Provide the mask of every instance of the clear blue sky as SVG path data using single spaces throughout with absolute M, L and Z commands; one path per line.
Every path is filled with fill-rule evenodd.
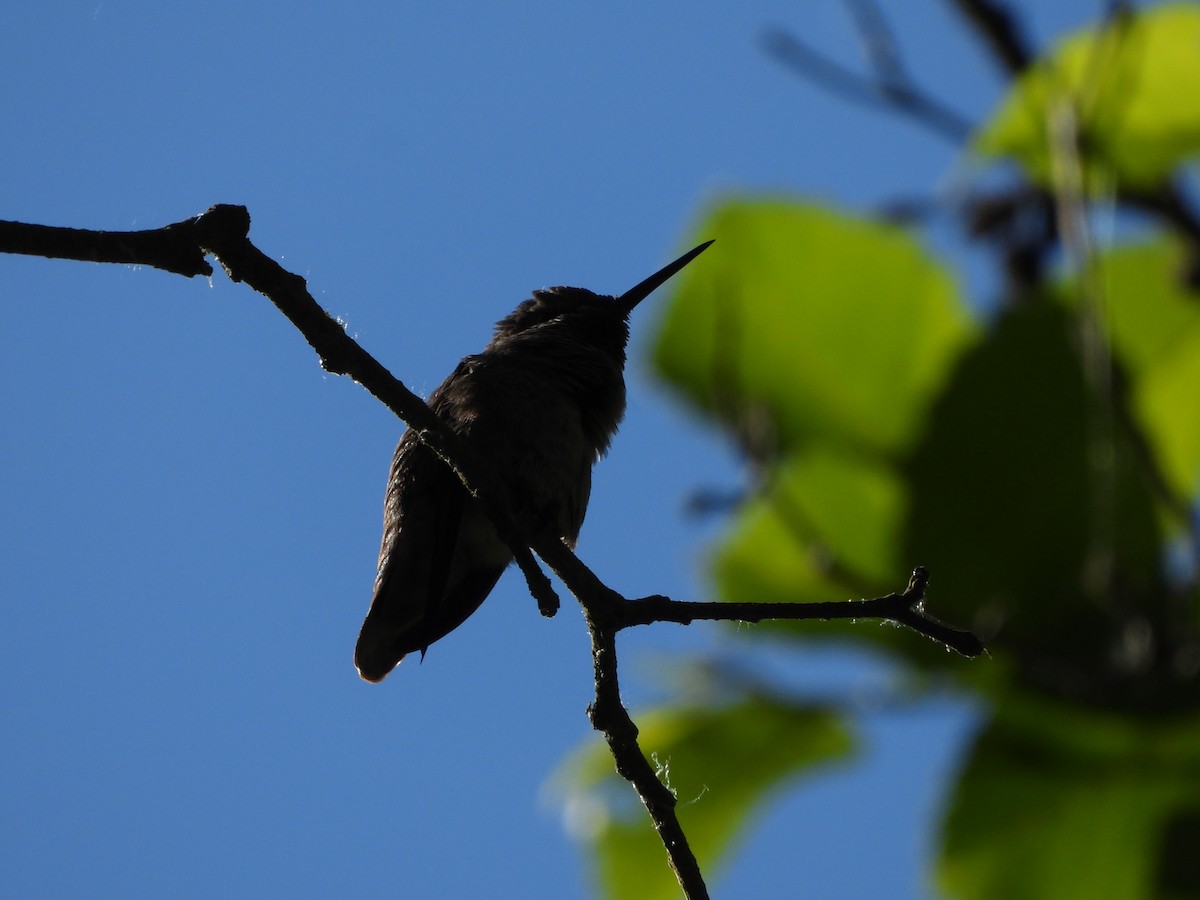
M 350 657 L 373 579 L 384 477 L 400 424 L 354 383 L 323 374 L 304 342 L 264 299 L 218 274 L 208 281 L 125 267 L 0 256 L 0 379 L 0 895 L 7 897 L 586 897 L 587 870 L 543 784 L 564 755 L 589 737 L 590 664 L 581 617 L 569 601 L 555 620 L 544 621 L 512 572 L 469 624 L 376 687 L 358 681 Z M 0 32 L 0 218 L 109 229 L 157 227 L 225 201 L 249 206 L 257 245 L 308 279 L 315 296 L 405 382 L 425 394 L 531 289 L 562 282 L 618 293 L 673 256 L 703 206 L 732 191 L 786 191 L 863 209 L 896 195 L 928 195 L 955 171 L 953 150 L 915 127 L 843 104 L 784 72 L 759 50 L 763 27 L 784 25 L 851 66 L 861 59 L 845 10 L 836 2 L 513 4 L 10 2 Z M 940 788 L 970 729 L 970 711 L 950 702 L 913 709 L 865 710 L 860 763 L 829 771 L 774 804 L 715 888 L 719 896 L 923 897 Z M 681 514 L 689 491 L 739 483 L 733 454 L 650 381 L 638 352 L 663 298 L 637 311 L 629 415 L 609 458 L 600 465 L 579 551 L 618 590 L 702 598 L 705 549 L 716 533 Z M 990 109 L 1003 85 L 943 2 L 886 3 L 918 81 L 973 117 Z M 665 658 L 719 645 L 716 629 L 660 627 L 623 640 L 627 698 L 636 706 L 662 695 Z M 803 665 L 779 664 L 793 683 L 852 691 L 884 682 L 879 668 L 823 652 Z M 1031 23 L 1041 39 L 1087 20 L 1098 3 L 1042 3 Z

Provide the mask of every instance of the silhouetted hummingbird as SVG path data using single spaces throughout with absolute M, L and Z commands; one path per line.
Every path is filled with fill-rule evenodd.
M 590 496 L 592 466 L 607 450 L 626 408 L 623 373 L 631 309 L 708 247 L 711 241 L 698 246 L 619 297 L 598 295 L 582 288 L 555 287 L 537 291 L 497 324 L 493 338 L 480 354 L 467 356 L 429 398 L 429 407 L 488 460 L 505 482 L 514 506 L 512 513 L 528 538 L 557 537 L 574 547 Z M 385 498 L 383 535 L 372 601 L 357 642 L 355 662 L 362 679 L 380 682 L 409 652 L 422 651 L 460 625 L 480 606 L 513 558 L 478 501 L 469 494 L 453 470 L 410 430 L 401 437 L 393 458 Z

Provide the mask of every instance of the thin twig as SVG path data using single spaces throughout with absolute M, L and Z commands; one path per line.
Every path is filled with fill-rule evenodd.
M 909 585 L 903 593 L 862 600 L 804 603 L 749 602 L 712 602 L 680 601 L 661 596 L 652 596 L 630 601 L 621 628 L 667 621 L 686 625 L 697 620 L 716 620 L 755 623 L 767 620 L 823 620 L 873 618 L 899 623 L 971 659 L 986 651 L 983 642 L 971 632 L 950 626 L 929 615 L 924 609 L 925 593 L 928 582 L 928 572 L 919 566 L 913 573 Z
M 862 105 L 903 115 L 918 122 L 953 144 L 959 145 L 972 133 L 973 125 L 971 121 L 921 90 L 907 78 L 893 72 L 890 77 L 870 79 L 844 67 L 806 44 L 789 32 L 774 27 L 763 35 L 763 45 L 767 53 L 778 61 L 825 90 Z
M 896 84 L 911 82 L 903 60 L 895 35 L 886 18 L 873 0 L 843 0 L 859 33 L 867 59 L 875 70 L 878 81 L 882 84 Z

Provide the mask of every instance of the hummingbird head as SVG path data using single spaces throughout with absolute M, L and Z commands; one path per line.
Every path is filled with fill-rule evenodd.
M 537 348 L 553 353 L 554 349 L 589 351 L 599 350 L 623 365 L 629 333 L 628 313 L 620 308 L 616 298 L 597 294 L 582 288 L 560 286 L 535 291 L 530 299 L 524 301 L 509 315 L 497 323 L 491 346 L 494 350 L 502 345 L 510 347 Z
M 559 286 L 536 291 L 509 315 L 497 323 L 491 347 L 506 344 L 550 347 L 555 344 L 600 349 L 623 366 L 629 333 L 628 318 L 636 305 L 680 270 L 713 242 L 709 241 L 698 246 L 618 297 L 597 294 L 582 288 Z

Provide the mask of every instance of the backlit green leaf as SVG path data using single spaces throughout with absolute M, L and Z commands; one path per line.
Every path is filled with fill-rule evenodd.
M 1114 179 L 1125 185 L 1148 186 L 1159 182 L 1183 161 L 1200 153 L 1200 108 L 1194 87 L 1200 83 L 1200 10 L 1193 4 L 1170 4 L 1120 17 L 1105 27 L 1088 29 L 1067 39 L 1020 77 L 994 116 L 976 137 L 976 149 L 985 155 L 1014 157 L 1040 184 L 1053 184 L 1053 117 L 1070 108 L 1076 120 L 1086 171 L 1104 184 Z
M 786 450 L 817 441 L 869 454 L 905 447 L 914 439 L 933 392 L 949 365 L 974 330 L 957 298 L 952 278 L 907 233 L 898 228 L 810 206 L 771 200 L 728 203 L 717 208 L 697 232 L 717 241 L 701 277 L 687 269 L 666 314 L 655 349 L 655 362 L 661 374 L 701 408 L 733 425 L 744 440 Z
M 1181 247 L 1164 241 L 1115 250 L 1100 257 L 1104 293 L 1103 307 L 1113 348 L 1131 383 L 1134 409 L 1139 424 L 1144 427 L 1166 479 L 1182 501 L 1194 496 L 1200 487 L 1200 405 L 1197 401 L 1200 378 L 1200 298 L 1182 288 L 1179 277 L 1184 258 Z
M 966 900 L 1001 897 L 1054 900 L 1077 897 L 1101 900 L 1200 896 L 1200 871 L 1195 844 L 1200 835 L 1200 724 L 1193 717 L 1163 723 L 1090 713 L 1075 706 L 1012 698 L 976 741 L 945 823 L 939 879 L 949 896 Z
M 843 584 L 848 591 L 864 585 L 881 586 L 883 591 L 902 588 L 907 575 L 905 563 L 897 559 L 898 538 L 906 505 L 902 484 L 890 465 L 816 449 L 789 457 L 778 465 L 768 488 L 741 511 L 737 527 L 716 557 L 715 572 L 722 599 L 790 602 L 836 599 Z M 836 569 L 849 577 L 840 579 L 827 563 L 836 559 Z

